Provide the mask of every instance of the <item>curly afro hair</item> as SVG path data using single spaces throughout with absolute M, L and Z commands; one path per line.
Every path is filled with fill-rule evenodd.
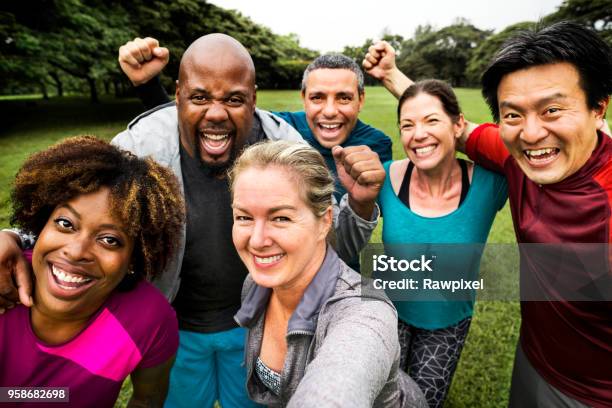
M 12 224 L 37 235 L 41 232 L 51 214 L 56 207 L 80 195 L 94 192 L 104 187 L 110 188 L 110 213 L 123 223 L 127 233 L 134 239 L 134 249 L 131 262 L 135 273 L 134 278 L 150 280 L 161 273 L 175 250 L 184 224 L 185 206 L 177 179 L 171 171 L 149 158 L 143 159 L 92 136 L 80 136 L 67 139 L 29 157 L 22 166 L 16 177 L 11 195 L 13 214 L 11 220 Z

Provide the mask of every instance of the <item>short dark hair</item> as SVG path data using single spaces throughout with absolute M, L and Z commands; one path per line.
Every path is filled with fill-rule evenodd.
M 397 110 L 398 123 L 400 118 L 401 109 L 404 103 L 409 99 L 416 97 L 418 94 L 423 93 L 436 97 L 440 101 L 445 112 L 451 119 L 454 124 L 460 119 L 461 111 L 457 98 L 451 86 L 447 83 L 441 80 L 433 79 L 426 79 L 414 83 L 403 92 L 399 99 Z
M 580 79 L 580 85 L 585 93 L 588 109 L 594 109 L 612 93 L 612 48 L 593 31 L 576 23 L 564 21 L 549 26 L 539 30 L 532 30 L 520 32 L 506 42 L 495 56 L 482 76 L 482 93 L 489 106 L 495 121 L 499 121 L 499 111 L 497 95 L 498 86 L 504 76 L 513 72 L 535 66 L 565 62 L 572 64 L 578 71 Z
M 354 60 L 347 56 L 342 54 L 326 54 L 316 58 L 316 59 L 307 66 L 303 74 L 301 86 L 301 91 L 304 92 L 306 88 L 306 83 L 309 73 L 318 69 L 346 69 L 356 73 L 358 84 L 358 91 L 360 94 L 364 92 L 364 77 L 363 72 L 359 66 Z
M 152 278 L 162 271 L 176 248 L 184 221 L 184 204 L 176 176 L 168 169 L 158 164 L 152 158 L 141 159 L 106 142 L 91 136 L 81 136 L 67 139 L 29 157 L 23 164 L 16 177 L 11 194 L 13 210 L 11 223 L 37 235 L 41 232 L 56 207 L 81 195 L 91 193 L 105 187 L 110 189 L 110 213 L 122 222 L 127 232 L 135 241 L 131 260 L 135 279 Z

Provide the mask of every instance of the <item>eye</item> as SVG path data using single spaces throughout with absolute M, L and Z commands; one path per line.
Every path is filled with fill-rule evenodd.
M 321 96 L 319 95 L 312 95 L 310 98 L 310 100 L 314 102 L 318 102 L 322 100 Z
M 103 243 L 105 245 L 111 247 L 121 247 L 123 244 L 121 240 L 113 236 L 104 236 L 99 238 L 99 241 Z
M 428 123 L 434 124 L 439 122 L 440 121 L 436 118 L 430 118 L 428 121 Z
M 291 221 L 289 217 L 283 216 L 277 216 L 273 218 L 273 221 L 278 222 L 287 222 Z
M 401 125 L 400 129 L 403 130 L 409 130 L 413 128 L 413 125 L 408 123 Z
M 512 112 L 505 114 L 503 117 L 504 120 L 509 121 L 515 121 L 519 119 L 520 117 L 520 115 L 516 113 Z
M 352 97 L 348 96 L 349 95 L 345 95 L 340 97 L 340 101 L 343 103 L 348 103 L 352 101 Z
M 236 215 L 234 218 L 235 221 L 250 221 L 252 218 L 248 216 L 242 215 Z
M 195 95 L 191 97 L 191 100 L 195 103 L 200 104 L 208 101 L 208 99 L 206 96 L 202 95 Z
M 550 107 L 546 109 L 545 114 L 554 114 L 561 111 L 561 109 L 557 107 Z
M 237 97 L 233 96 L 235 97 L 230 97 L 227 101 L 228 105 L 235 107 L 240 106 L 243 104 L 243 99 L 239 97 Z
M 54 219 L 54 222 L 59 229 L 62 230 L 68 231 L 69 230 L 75 230 L 71 221 L 67 219 L 62 217 L 57 217 L 59 218 Z

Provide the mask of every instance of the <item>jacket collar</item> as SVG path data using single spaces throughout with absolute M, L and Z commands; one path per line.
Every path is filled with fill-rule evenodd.
M 318 271 L 308 286 L 297 307 L 293 313 L 288 323 L 288 333 L 295 331 L 302 331 L 314 333 L 318 314 L 321 308 L 330 297 L 335 293 L 337 280 L 341 269 L 340 260 L 334 250 L 328 244 L 325 257 Z M 234 318 L 240 326 L 250 328 L 257 323 L 258 318 L 266 309 L 272 290 L 253 283 L 251 288 L 242 301 L 241 307 Z

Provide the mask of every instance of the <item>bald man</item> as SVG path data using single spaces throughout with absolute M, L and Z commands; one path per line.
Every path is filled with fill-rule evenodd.
M 246 396 L 246 374 L 242 366 L 245 334 L 244 329 L 238 327 L 233 318 L 240 306 L 241 287 L 248 272 L 233 247 L 231 198 L 225 173 L 243 147 L 267 139 L 280 139 L 304 142 L 298 132 L 281 119 L 256 108 L 255 69 L 250 55 L 238 41 L 224 34 L 213 34 L 198 38 L 183 54 L 176 89 L 176 100 L 140 115 L 113 139 L 113 143 L 140 156 L 149 156 L 172 169 L 180 181 L 187 206 L 186 227 L 179 246 L 178 256 L 171 260 L 156 285 L 173 303 L 179 321 L 180 343 L 176 361 L 171 373 L 167 407 L 211 407 L 217 399 L 224 408 L 253 406 Z M 356 147 L 335 150 L 340 175 L 349 194 L 333 209 L 339 256 L 349 260 L 367 242 L 376 224 L 377 213 L 374 202 L 384 178 L 384 171 L 375 152 Z M 16 294 L 18 290 L 10 287 L 12 281 L 27 282 L 27 272 L 7 269 L 6 265 L 24 264 L 15 260 L 20 251 L 11 233 L 1 232 L 0 241 L 0 294 Z M 16 302 L 15 296 L 0 297 L 0 310 L 9 302 Z M 22 284 L 20 291 L 21 302 L 28 304 L 28 290 Z M 143 74 L 147 67 L 134 64 L 132 75 Z

